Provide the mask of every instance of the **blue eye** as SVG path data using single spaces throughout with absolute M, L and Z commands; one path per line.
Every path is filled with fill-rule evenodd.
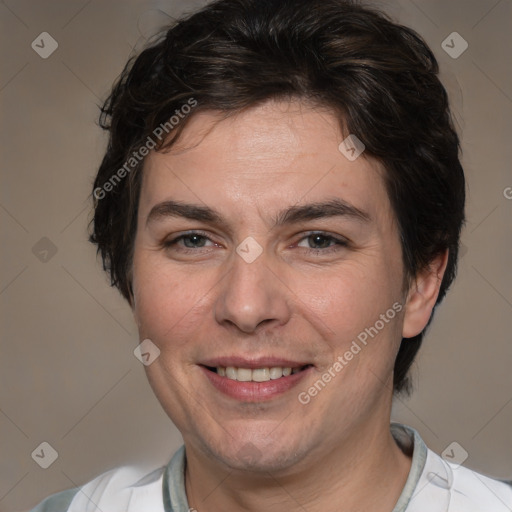
M 309 245 L 307 248 L 316 252 L 330 252 L 333 250 L 337 250 L 341 247 L 345 247 L 348 245 L 347 241 L 324 233 L 310 233 L 299 241 L 298 247 L 302 241 L 306 241 Z M 316 245 L 321 247 L 311 247 L 311 245 Z
M 348 246 L 348 241 L 322 232 L 312 232 L 301 238 L 296 246 L 317 254 L 325 254 L 336 251 Z M 173 248 L 175 250 L 184 253 L 193 253 L 200 249 L 210 248 L 218 245 L 210 239 L 207 235 L 200 232 L 191 232 L 181 235 L 173 239 L 165 241 L 161 244 L 164 248 L 169 249 Z
M 204 247 L 207 240 L 207 237 L 197 234 L 193 234 L 189 235 L 184 235 L 179 238 L 183 240 L 185 247 L 193 248 L 194 247 Z M 187 241 L 191 243 L 187 245 Z
M 211 240 L 206 236 L 200 233 L 192 232 L 193 233 L 184 234 L 177 237 L 171 240 L 164 242 L 164 247 L 170 247 L 176 245 L 183 240 L 183 246 L 187 249 L 201 248 L 205 247 L 206 242 Z

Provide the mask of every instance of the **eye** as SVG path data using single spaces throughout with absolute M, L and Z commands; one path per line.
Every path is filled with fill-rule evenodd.
M 324 233 L 320 232 L 311 233 L 301 239 L 297 245 L 299 247 L 305 247 L 316 252 L 320 252 L 325 253 L 335 251 L 347 246 L 348 244 L 347 240 Z M 303 245 L 303 240 L 307 245 Z
M 163 244 L 164 247 L 168 248 L 176 246 L 182 248 L 185 252 L 189 249 L 200 249 L 206 247 L 207 242 L 211 242 L 213 244 L 209 246 L 216 245 L 205 235 L 201 233 L 197 232 L 191 232 L 189 233 L 183 234 L 173 239 L 165 241 Z M 180 244 L 181 241 L 184 244 Z
M 297 244 L 297 246 L 318 254 L 325 254 L 339 250 L 344 247 L 348 246 L 348 242 L 345 238 L 340 238 L 321 232 L 312 232 L 301 238 Z M 170 249 L 184 253 L 194 253 L 201 249 L 205 249 L 217 246 L 206 234 L 199 232 L 189 232 L 178 236 L 172 239 L 164 241 L 162 245 L 165 249 Z

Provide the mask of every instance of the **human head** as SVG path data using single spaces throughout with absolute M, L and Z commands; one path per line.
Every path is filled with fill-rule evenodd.
M 113 285 L 132 303 L 131 270 L 138 204 L 144 164 L 143 157 L 123 173 L 118 172 L 139 148 L 152 144 L 158 150 L 171 149 L 193 117 L 203 111 L 219 111 L 228 117 L 272 99 L 285 100 L 297 98 L 331 110 L 338 118 L 343 134 L 354 134 L 365 143 L 365 156 L 376 158 L 385 168 L 385 185 L 399 229 L 406 285 L 441 252 L 450 251 L 437 302 L 442 300 L 455 275 L 460 232 L 464 217 L 464 176 L 458 156 L 459 142 L 451 121 L 446 93 L 438 78 L 438 65 L 434 56 L 419 36 L 410 29 L 393 23 L 383 14 L 343 0 L 221 0 L 209 4 L 200 11 L 176 23 L 153 44 L 127 65 L 103 108 L 101 125 L 110 132 L 109 144 L 94 184 L 95 213 L 91 241 L 96 243 Z M 395 362 L 394 391 L 399 392 L 408 388 L 407 374 L 424 336 L 424 332 L 403 340 Z M 155 136 L 155 131 L 175 116 L 180 120 L 161 140 Z M 187 115 L 182 109 L 187 102 L 192 109 Z

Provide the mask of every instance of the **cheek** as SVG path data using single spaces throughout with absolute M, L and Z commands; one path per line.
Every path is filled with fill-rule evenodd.
M 188 334 L 197 326 L 197 316 L 204 313 L 205 294 L 208 288 L 200 287 L 196 277 L 182 272 L 170 271 L 169 267 L 141 257 L 134 260 L 134 277 L 133 281 L 134 299 L 134 312 L 139 328 L 140 337 L 149 338 L 162 348 L 169 349 L 171 345 L 176 346 L 180 339 L 186 339 Z M 173 344 L 168 343 L 173 340 Z
M 356 327 L 373 322 L 393 304 L 396 294 L 386 272 L 370 265 L 359 263 L 353 263 L 342 267 L 338 270 L 322 276 L 318 275 L 313 279 L 302 283 L 302 296 L 306 302 L 320 312 L 324 313 L 326 319 L 338 326 Z
M 350 375 L 366 379 L 370 371 L 377 375 L 385 375 L 392 364 L 400 341 L 402 310 L 400 277 L 395 277 L 397 269 L 380 265 L 367 265 L 351 264 L 327 275 L 304 280 L 301 286 L 303 291 L 301 299 L 306 309 L 313 310 L 316 316 L 321 318 L 322 323 L 326 326 L 324 338 L 329 346 L 330 357 L 333 361 L 347 352 L 351 363 L 342 371 L 346 377 Z

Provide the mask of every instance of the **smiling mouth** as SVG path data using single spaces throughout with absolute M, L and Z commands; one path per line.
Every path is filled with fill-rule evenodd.
M 272 367 L 252 368 L 235 367 L 231 366 L 225 367 L 220 366 L 214 367 L 205 366 L 205 368 L 221 377 L 231 380 L 243 382 L 265 382 L 273 380 L 277 380 L 303 371 L 312 366 L 309 364 L 298 367 Z

